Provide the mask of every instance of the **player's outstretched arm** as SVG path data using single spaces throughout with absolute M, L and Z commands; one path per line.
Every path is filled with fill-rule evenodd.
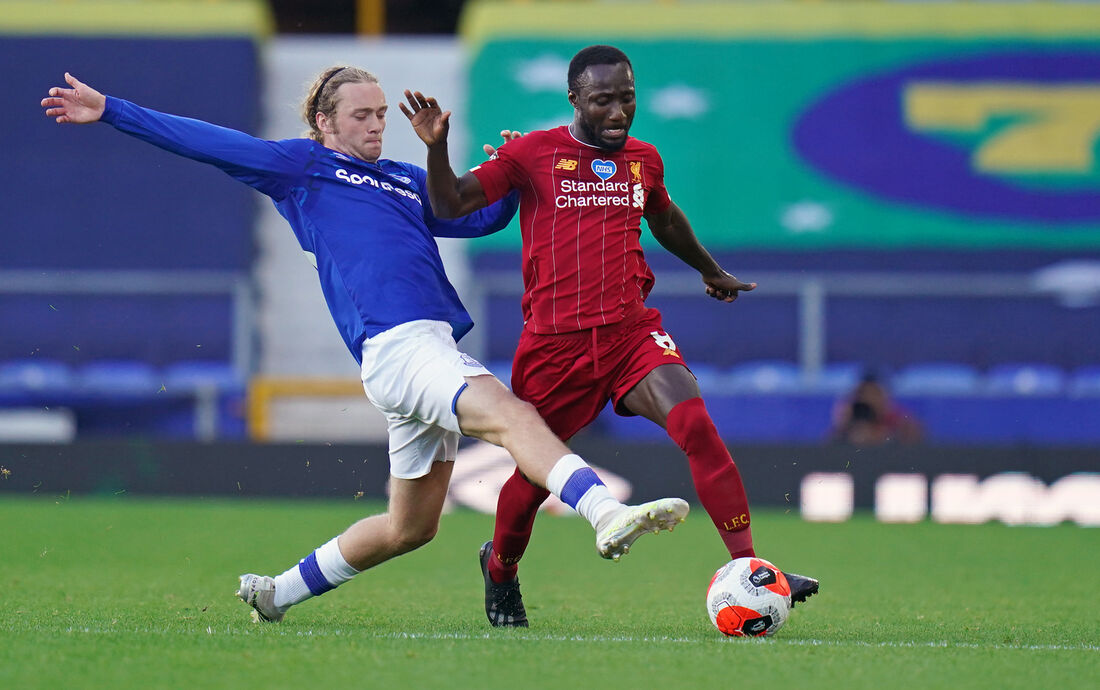
M 41 100 L 41 106 L 46 108 L 45 114 L 60 123 L 84 124 L 98 121 L 104 113 L 106 101 L 105 96 L 93 88 L 81 82 L 66 71 L 64 78 L 72 88 L 53 87 L 49 91 L 49 96 Z
M 666 210 L 658 214 L 650 214 L 645 216 L 651 231 L 654 236 L 663 247 L 700 272 L 708 295 L 722 301 L 729 302 L 736 300 L 740 291 L 750 291 L 756 288 L 756 283 L 744 283 L 725 271 L 721 267 L 698 241 L 685 214 L 676 204 L 672 203 Z
M 428 175 L 427 182 L 430 204 L 436 216 L 443 219 L 464 216 L 485 207 L 487 200 L 479 180 L 473 174 L 467 173 L 461 178 L 456 177 L 450 164 L 447 140 L 450 111 L 442 111 L 435 99 L 406 89 L 405 94 L 407 103 L 399 103 L 399 107 L 409 120 L 417 134 L 428 147 L 427 166 Z
M 300 171 L 300 164 L 282 142 L 265 141 L 241 132 L 199 120 L 154 111 L 115 97 L 108 97 L 66 73 L 64 78 L 72 88 L 51 87 L 48 97 L 41 101 L 47 116 L 54 117 L 58 123 L 73 123 L 80 124 L 101 121 L 127 134 L 171 152 L 201 162 L 215 165 L 233 177 L 278 200 L 288 194 L 290 182 Z

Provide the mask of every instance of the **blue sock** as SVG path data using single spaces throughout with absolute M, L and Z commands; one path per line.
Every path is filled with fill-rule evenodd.
M 349 580 L 358 572 L 345 561 L 340 552 L 337 538 L 333 538 L 303 559 L 295 566 L 275 578 L 275 606 L 284 612 L 290 607 L 314 596 L 318 596 Z
M 606 487 L 593 470 L 579 456 L 571 454 L 560 459 L 551 470 L 547 477 L 546 488 L 584 517 L 598 530 L 607 517 L 622 508 L 623 504 L 610 495 Z

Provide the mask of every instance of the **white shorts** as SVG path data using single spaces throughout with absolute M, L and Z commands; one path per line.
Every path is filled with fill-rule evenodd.
M 466 386 L 465 377 L 491 374 L 486 368 L 472 357 L 458 350 L 449 323 L 430 320 L 418 320 L 396 326 L 364 341 L 362 348 L 362 365 L 361 376 L 367 397 L 387 418 L 391 475 L 402 479 L 413 479 L 426 475 L 435 461 L 451 461 L 455 459 L 460 432 L 455 406 L 458 396 Z

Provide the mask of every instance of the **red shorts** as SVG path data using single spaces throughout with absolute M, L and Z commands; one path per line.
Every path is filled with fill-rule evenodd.
M 620 405 L 622 398 L 655 368 L 667 364 L 686 365 L 678 348 L 662 328 L 660 311 L 646 308 L 621 322 L 592 329 L 562 334 L 537 334 L 524 330 L 520 338 L 512 369 L 512 389 L 516 396 L 534 405 L 553 432 L 564 440 L 570 438 L 597 418 L 610 399 L 619 415 L 629 416 L 633 414 Z

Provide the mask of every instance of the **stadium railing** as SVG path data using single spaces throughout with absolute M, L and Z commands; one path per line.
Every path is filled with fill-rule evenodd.
M 706 340 L 717 327 L 704 299 L 699 298 L 698 318 L 666 312 L 666 322 L 678 319 L 682 324 L 672 333 L 686 352 L 719 430 L 729 442 L 821 442 L 828 437 L 832 408 L 839 396 L 852 389 L 866 368 L 874 370 L 927 425 L 930 442 L 1054 444 L 1100 444 L 1100 431 L 1093 422 L 1100 414 L 1100 355 L 1093 346 L 1100 331 L 1086 312 L 1059 311 L 1097 302 L 1094 286 L 1060 287 L 1020 272 L 964 272 L 751 271 L 751 279 L 763 286 L 745 299 L 794 302 L 797 348 L 783 341 L 793 358 L 777 351 L 778 359 L 749 358 L 708 362 L 716 339 Z M 850 298 L 879 298 L 903 306 L 921 300 L 972 300 L 1005 311 L 1027 299 L 1032 308 L 1015 323 L 997 324 L 1033 341 L 1040 352 L 1058 337 L 1082 347 L 1050 347 L 1052 362 L 1039 357 L 1010 358 L 1001 353 L 978 362 L 961 357 L 890 358 L 898 354 L 874 336 L 897 324 L 873 322 L 859 335 L 867 352 L 830 362 L 827 345 L 845 339 L 847 330 L 829 336 L 829 319 L 847 308 L 847 324 L 861 305 Z M 491 321 L 509 313 L 491 305 L 514 301 L 522 292 L 522 278 L 516 270 L 483 269 L 463 296 L 480 324 L 462 342 L 469 352 L 489 351 L 489 337 L 508 339 Z M 984 354 L 995 348 L 982 342 L 1003 337 L 985 332 L 992 319 L 954 320 L 924 334 L 930 341 L 970 337 L 979 345 L 968 349 Z M 651 303 L 667 298 L 696 298 L 703 293 L 697 274 L 661 271 L 651 294 Z M 664 431 L 655 425 L 606 412 L 597 423 L 614 436 L 651 439 L 664 438 Z M 738 339 L 771 338 L 774 343 L 788 336 L 737 331 L 743 322 L 718 339 L 738 351 Z M 1066 331 L 1054 334 L 1035 324 L 1029 336 L 1026 317 L 1051 314 Z M 511 363 L 487 357 L 494 372 L 506 374 Z M 1072 363 L 1058 362 L 1056 354 L 1072 353 Z M 896 321 L 904 317 L 880 309 Z M 685 323 L 699 331 L 681 330 Z M 496 359 L 508 356 L 497 348 Z
M 0 270 L 0 295 L 46 295 L 61 294 L 107 296 L 115 295 L 158 296 L 198 296 L 211 295 L 228 297 L 232 303 L 231 361 L 235 369 L 245 375 L 253 371 L 254 356 L 252 338 L 255 320 L 254 296 L 250 277 L 246 274 L 228 271 L 192 271 L 182 270 L 148 271 L 115 270 L 105 271 L 75 270 Z
M 767 288 L 752 292 L 752 300 L 796 298 L 797 306 L 797 365 L 804 384 L 813 385 L 823 374 L 828 361 L 827 350 L 828 323 L 827 304 L 838 298 L 887 298 L 893 300 L 919 300 L 925 298 L 984 298 L 1019 301 L 1024 298 L 1050 301 L 1051 305 L 1093 303 L 1100 301 L 1097 286 L 1051 285 L 1035 278 L 1029 279 L 1019 273 L 975 272 L 807 272 L 753 271 L 750 279 Z M 524 290 L 519 271 L 480 269 L 463 294 L 464 300 L 482 323 L 463 339 L 464 349 L 485 358 L 492 326 L 483 321 L 490 310 L 490 300 L 501 297 L 518 298 Z M 697 296 L 703 294 L 698 274 L 685 272 L 659 274 L 650 298 Z M 876 363 L 875 353 L 866 353 L 865 361 Z M 680 332 L 677 336 L 681 340 L 686 337 Z M 943 335 L 930 333 L 929 338 Z
M 173 361 L 161 367 L 152 362 L 120 359 L 83 359 L 70 366 L 64 362 L 34 358 L 12 359 L 0 363 L 0 408 L 12 409 L 27 405 L 101 409 L 125 403 L 137 407 L 159 399 L 168 405 L 186 398 L 192 401 L 191 419 L 180 423 L 198 440 L 214 440 L 226 432 L 222 411 L 226 396 L 243 396 L 244 383 L 254 369 L 254 296 L 249 276 L 235 272 L 203 271 L 60 271 L 0 270 L 0 295 L 86 295 L 108 298 L 115 296 L 166 297 L 221 296 L 231 302 L 230 361 Z

